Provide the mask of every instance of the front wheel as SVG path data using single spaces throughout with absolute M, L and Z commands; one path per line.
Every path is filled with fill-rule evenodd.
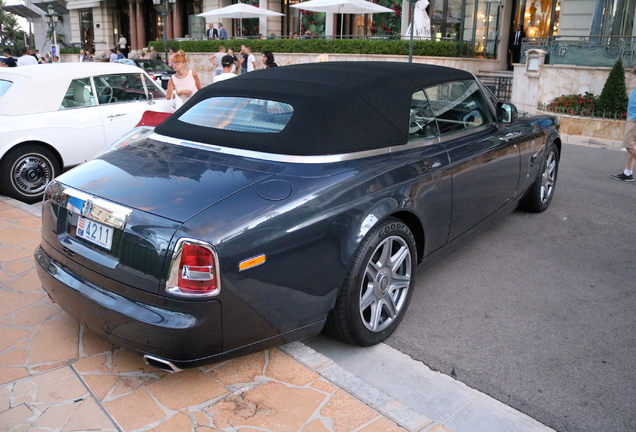
M 21 144 L 7 152 L 0 163 L 0 192 L 5 195 L 30 204 L 41 200 L 46 186 L 55 177 L 60 174 L 60 165 L 55 155 L 45 147 L 35 144 Z
M 547 150 L 541 171 L 528 192 L 520 202 L 520 207 L 524 210 L 532 212 L 544 212 L 549 206 L 553 196 L 557 181 L 559 161 L 559 150 L 555 144 L 551 143 Z
M 380 343 L 393 333 L 401 321 L 408 307 L 412 295 L 416 264 L 416 247 L 412 232 L 401 220 L 390 218 L 372 229 L 364 239 L 344 282 L 334 308 L 329 315 L 325 328 L 328 333 L 346 342 L 362 346 L 370 346 Z

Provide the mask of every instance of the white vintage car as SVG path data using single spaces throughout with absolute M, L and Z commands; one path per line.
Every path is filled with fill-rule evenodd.
M 61 173 L 62 169 L 80 164 L 88 160 L 135 126 L 146 110 L 170 112 L 171 104 L 166 98 L 164 90 L 140 68 L 122 64 L 100 63 L 65 63 L 6 68 L 0 68 L 0 193 L 30 203 L 40 200 L 47 183 Z

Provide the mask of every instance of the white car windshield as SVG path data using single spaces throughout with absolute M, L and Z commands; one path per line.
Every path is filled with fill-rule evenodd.
M 11 81 L 5 80 L 0 80 L 0 99 L 4 95 L 11 86 L 13 84 Z

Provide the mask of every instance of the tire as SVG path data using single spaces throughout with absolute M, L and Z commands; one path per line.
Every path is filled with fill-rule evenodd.
M 60 163 L 52 151 L 40 145 L 34 144 L 21 144 L 7 152 L 0 163 L 0 192 L 5 195 L 30 204 L 42 199 L 47 183 L 60 174 Z
M 559 151 L 555 144 L 551 143 L 548 147 L 540 173 L 527 193 L 520 202 L 520 208 L 527 211 L 534 212 L 543 212 L 548 208 L 554 195 L 558 175 L 559 159 Z
M 412 294 L 417 262 L 417 256 L 414 237 L 407 225 L 395 218 L 389 218 L 372 229 L 363 240 L 342 286 L 334 308 L 329 314 L 325 328 L 326 332 L 348 343 L 363 346 L 372 346 L 385 340 L 399 325 L 409 305 Z

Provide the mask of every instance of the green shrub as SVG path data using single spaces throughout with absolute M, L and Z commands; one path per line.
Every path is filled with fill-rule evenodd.
M 80 48 L 70 47 L 61 47 L 60 50 L 60 54 L 79 54 L 80 52 Z
M 623 117 L 627 111 L 628 99 L 624 71 L 621 59 L 619 58 L 612 69 L 607 79 L 601 94 L 598 99 L 596 109 L 598 113 L 602 113 L 606 116 L 611 117 Z
M 220 45 L 233 49 L 237 54 L 240 50 L 241 44 L 245 44 L 251 47 L 253 53 L 258 53 L 268 50 L 274 53 L 316 53 L 367 54 L 408 55 L 409 40 L 396 39 L 309 39 L 275 39 L 271 40 L 249 39 L 242 40 L 231 40 L 169 41 L 168 46 L 178 50 L 182 50 L 186 52 L 217 52 Z M 458 44 L 454 42 L 420 41 L 414 41 L 413 54 L 417 56 L 428 56 L 451 57 L 458 55 Z M 149 44 L 155 47 L 158 52 L 163 52 L 164 48 L 162 41 L 154 41 Z

